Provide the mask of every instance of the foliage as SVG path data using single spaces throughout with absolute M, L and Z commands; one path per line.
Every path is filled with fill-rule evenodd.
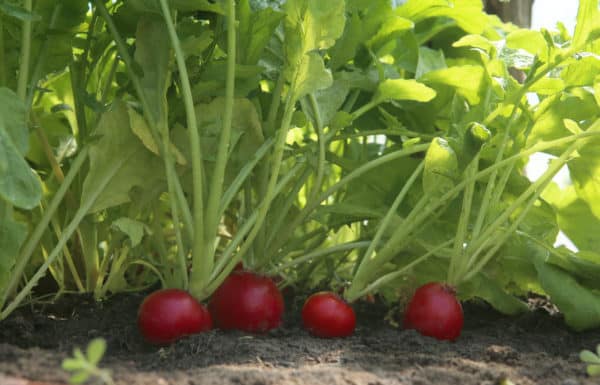
M 563 27 L 555 31 L 519 29 L 483 12 L 481 1 L 410 0 L 394 10 L 389 0 L 185 1 L 30 1 L 0 2 L 0 290 L 1 320 L 27 299 L 43 294 L 36 283 L 47 274 L 56 282 L 59 292 L 90 292 L 99 299 L 116 292 L 142 289 L 160 282 L 161 286 L 187 289 L 200 300 L 208 298 L 241 260 L 249 270 L 281 276 L 283 285 L 343 289 L 347 301 L 376 293 L 391 303 L 427 281 L 446 281 L 455 286 L 461 299 L 482 298 L 504 313 L 514 314 L 527 309 L 521 298 L 529 292 L 547 294 L 560 309 L 569 325 L 578 330 L 600 326 L 598 231 L 600 227 L 600 119 L 600 30 L 597 0 L 582 0 L 573 37 Z M 553 158 L 543 176 L 532 181 L 525 176 L 529 156 L 542 152 Z M 574 242 L 579 251 L 553 247 L 560 230 Z M 562 187 L 552 179 L 565 166 L 572 182 Z
M 597 353 L 588 350 L 584 350 L 580 352 L 580 358 L 583 362 L 588 364 L 587 367 L 587 371 L 588 375 L 592 376 L 596 376 L 600 375 L 600 344 L 597 347 Z
M 69 380 L 69 384 L 81 384 L 86 382 L 91 378 L 97 378 L 106 385 L 113 385 L 114 383 L 109 370 L 99 368 L 98 365 L 106 350 L 106 343 L 104 339 L 98 338 L 91 341 L 88 345 L 85 354 L 78 348 L 74 348 L 73 357 L 64 359 L 62 365 L 63 369 L 73 373 Z

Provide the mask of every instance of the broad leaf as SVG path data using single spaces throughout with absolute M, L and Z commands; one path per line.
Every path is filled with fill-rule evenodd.
M 423 176 L 423 189 L 425 193 L 434 198 L 442 195 L 454 187 L 456 183 L 456 179 L 458 175 L 458 162 L 456 154 L 445 139 L 439 138 L 435 138 L 429 147 L 425 157 L 425 166 Z
M 381 82 L 374 99 L 380 101 L 391 100 L 411 100 L 421 102 L 426 102 L 431 100 L 436 96 L 436 92 L 432 89 L 421 83 L 415 80 L 409 79 L 388 79 Z
M 145 224 L 139 221 L 127 217 L 123 217 L 113 221 L 112 226 L 128 236 L 131 242 L 131 246 L 134 247 L 140 244 L 143 237 L 146 226 Z
M 10 204 L 20 208 L 30 209 L 36 206 L 40 201 L 42 192 L 39 180 L 25 160 L 24 156 L 28 149 L 28 129 L 25 118 L 25 107 L 14 92 L 6 88 L 0 88 L 0 199 L 4 199 Z
M 248 0 L 243 0 L 239 2 L 239 40 L 238 44 L 239 50 L 239 62 L 243 64 L 248 64 L 253 65 L 257 64 L 264 49 L 267 45 L 277 27 L 285 15 L 268 7 L 255 12 L 251 12 L 250 5 Z
M 595 328 L 600 326 L 600 296 L 578 283 L 573 277 L 563 270 L 548 264 L 540 259 L 535 264 L 541 284 L 550 297 L 552 301 L 564 315 L 566 323 L 575 330 L 580 331 Z
M 445 85 L 454 88 L 456 92 L 466 98 L 469 103 L 473 105 L 478 104 L 480 100 L 480 95 L 484 82 L 484 71 L 483 67 L 471 65 L 466 65 L 462 66 L 455 66 L 444 69 L 441 69 L 429 72 L 423 75 L 420 80 L 433 86 L 438 85 Z
M 129 191 L 135 186 L 152 186 L 163 181 L 163 164 L 161 160 L 147 149 L 133 133 L 130 124 L 128 109 L 124 104 L 119 103 L 103 115 L 96 130 L 96 134 L 102 136 L 97 142 L 90 145 L 90 169 L 84 181 L 81 201 L 86 201 L 91 193 L 99 188 L 98 184 L 107 178 L 111 180 L 99 196 L 89 211 L 94 212 L 125 203 L 130 201 Z
M 580 0 L 576 26 L 573 38 L 573 45 L 578 46 L 586 43 L 597 36 L 600 31 L 600 13 L 598 9 L 599 4 L 597 0 Z
M 26 237 L 28 229 L 26 224 L 16 221 L 13 216 L 13 210 L 8 204 L 0 199 L 0 294 L 3 294 L 6 289 L 5 285 L 10 281 L 11 273 L 12 269 L 15 265 L 20 248 Z
M 308 93 L 329 87 L 332 82 L 332 75 L 325 67 L 322 57 L 318 51 L 332 47 L 337 39 L 343 34 L 345 22 L 345 2 L 341 0 L 333 0 L 326 2 L 318 0 L 291 0 L 286 2 L 285 36 L 286 40 L 285 53 L 289 66 L 286 74 L 289 80 L 294 86 L 293 94 L 295 98 L 299 98 Z
M 167 116 L 166 89 L 170 79 L 169 65 L 170 61 L 170 43 L 166 26 L 162 18 L 151 16 L 145 16 L 139 19 L 136 35 L 136 50 L 134 56 L 135 60 L 142 70 L 142 79 L 141 77 L 142 88 L 148 100 L 150 111 L 147 113 L 154 118 L 156 122 L 164 122 Z
M 106 351 L 107 346 L 105 340 L 101 338 L 94 338 L 88 345 L 86 351 L 87 361 L 88 359 L 89 363 L 96 366 L 100 361 Z

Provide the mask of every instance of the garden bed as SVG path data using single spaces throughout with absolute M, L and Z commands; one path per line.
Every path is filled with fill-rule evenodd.
M 135 294 L 116 297 L 98 305 L 82 297 L 69 298 L 51 306 L 20 309 L 2 324 L 0 331 L 0 383 L 7 385 L 67 384 L 69 375 L 61 369 L 61 361 L 71 354 L 74 347 L 85 347 L 92 338 L 101 337 L 106 338 L 108 349 L 99 366 L 111 369 L 116 383 L 125 385 L 274 384 L 464 384 L 511 384 L 527 385 L 532 384 L 558 385 L 593 384 L 598 380 L 587 377 L 578 356 L 580 350 L 593 348 L 600 340 L 600 330 L 576 334 L 568 330 L 559 316 L 552 315 L 538 304 L 537 310 L 518 317 L 507 318 L 480 304 L 465 305 L 466 324 L 461 337 L 455 343 L 441 342 L 421 336 L 413 331 L 403 331 L 383 322 L 384 312 L 379 306 L 363 304 L 358 307 L 358 325 L 355 335 L 345 339 L 327 340 L 310 337 L 299 325 L 297 305 L 289 305 L 284 326 L 266 335 L 253 335 L 215 330 L 181 340 L 167 347 L 154 347 L 143 342 L 136 329 L 136 310 L 143 296 Z

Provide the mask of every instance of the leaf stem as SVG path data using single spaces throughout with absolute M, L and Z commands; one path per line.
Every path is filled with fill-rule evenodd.
M 194 265 L 194 269 L 201 268 L 203 272 L 200 277 L 200 282 L 205 283 L 209 276 L 214 264 L 214 254 L 215 252 L 213 239 L 216 235 L 220 219 L 220 206 L 219 201 L 222 196 L 225 172 L 230 149 L 231 134 L 234 103 L 235 81 L 236 50 L 236 13 L 234 0 L 227 0 L 227 62 L 225 92 L 225 101 L 222 124 L 214 169 L 213 171 L 206 211 L 205 235 L 204 262 L 202 266 L 198 266 Z
M 346 300 L 349 302 L 353 302 L 357 299 L 374 292 L 382 286 L 403 275 L 408 270 L 419 264 L 446 247 L 451 245 L 455 241 L 451 239 L 435 247 L 428 251 L 423 255 L 417 258 L 406 265 L 395 271 L 384 275 L 377 279 L 355 294 L 350 297 L 346 296 Z
M 38 243 L 47 229 L 50 222 L 54 214 L 58 208 L 68 189 L 81 168 L 88 155 L 88 147 L 84 147 L 77 156 L 73 162 L 69 171 L 49 204 L 42 217 L 26 242 L 18 256 L 16 265 L 13 270 L 0 304 L 5 304 L 9 294 L 15 291 L 22 276 Z M 0 320 L 5 318 L 18 304 L 27 293 L 23 294 L 27 290 L 22 288 L 19 299 L 11 308 L 7 308 L 0 313 Z M 60 239 L 66 238 L 63 243 L 64 245 L 75 229 L 72 232 L 65 231 L 62 235 Z M 48 257 L 46 269 L 56 256 L 52 258 Z M 63 245 L 60 248 L 56 247 L 55 250 L 57 256 Z M 33 288 L 33 283 L 29 289 Z M 31 283 L 34 277 L 29 282 Z
M 20 99 L 24 101 L 26 100 L 28 80 L 29 80 L 29 76 L 31 52 L 32 29 L 32 21 L 29 19 L 24 20 L 22 25 L 21 50 L 19 72 L 17 83 L 17 94 Z M 33 1 L 31 0 L 24 0 L 23 6 L 26 11 L 31 12 Z

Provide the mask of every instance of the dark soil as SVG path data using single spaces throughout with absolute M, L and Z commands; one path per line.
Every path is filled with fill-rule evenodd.
M 128 385 L 271 384 L 403 384 L 410 385 L 446 384 L 533 385 L 588 385 L 600 383 L 600 379 L 588 378 L 578 356 L 580 350 L 594 348 L 600 341 L 600 330 L 576 334 L 568 330 L 558 315 L 551 315 L 541 307 L 522 316 L 510 318 L 502 316 L 482 304 L 464 306 L 466 323 L 461 337 L 455 343 L 441 342 L 393 327 L 383 321 L 385 312 L 376 305 L 361 305 L 358 310 L 359 325 L 354 336 L 345 339 L 327 340 L 310 337 L 299 325 L 297 305 L 288 305 L 288 314 L 292 314 L 280 329 L 264 335 L 248 335 L 236 332 L 214 331 L 186 338 L 166 347 L 157 347 L 145 344 L 136 330 L 136 310 L 143 296 L 138 294 L 116 297 L 104 303 L 96 304 L 82 297 L 71 298 L 51 306 L 20 309 L 0 324 L 0 385 L 54 385 L 67 383 L 69 375 L 61 369 L 61 361 L 71 354 L 74 347 L 85 347 L 92 338 L 101 337 L 106 338 L 108 350 L 100 365 L 111 370 L 116 384 Z

